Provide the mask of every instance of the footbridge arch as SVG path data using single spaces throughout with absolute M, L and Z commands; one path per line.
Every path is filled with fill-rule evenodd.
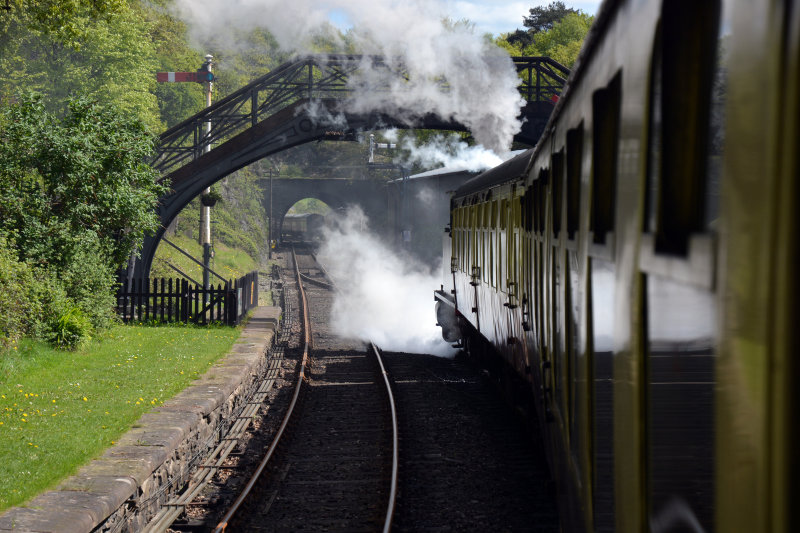
M 140 256 L 128 269 L 128 278 L 148 275 L 158 245 L 166 228 L 186 205 L 206 188 L 240 168 L 276 153 L 313 140 L 346 140 L 359 131 L 389 128 L 418 128 L 462 131 L 466 129 L 462 124 L 430 114 L 415 114 L 403 109 L 380 112 L 351 112 L 343 105 L 354 93 L 348 82 L 362 69 L 385 72 L 386 79 L 404 75 L 386 64 L 380 56 L 328 55 L 300 57 L 288 62 L 162 134 L 153 166 L 162 173 L 162 182 L 169 184 L 169 192 L 159 200 L 158 213 L 162 228 L 154 235 L 146 237 Z M 520 75 L 520 91 L 527 102 L 521 113 L 525 124 L 515 139 L 534 145 L 544 129 L 555 101 L 563 89 L 569 71 L 552 59 L 540 57 L 512 58 Z

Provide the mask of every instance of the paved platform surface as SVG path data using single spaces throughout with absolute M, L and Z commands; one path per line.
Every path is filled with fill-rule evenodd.
M 153 474 L 169 458 L 179 454 L 183 443 L 211 413 L 228 401 L 231 396 L 254 371 L 270 347 L 277 328 L 281 310 L 276 307 L 259 307 L 254 309 L 251 317 L 230 352 L 188 388 L 160 406 L 143 415 L 130 431 L 100 457 L 83 466 L 77 474 L 65 480 L 55 489 L 37 496 L 24 506 L 11 508 L 0 516 L 0 531 L 69 533 L 74 532 L 91 532 L 126 503 L 133 503 L 149 490 L 148 484 L 154 484 Z

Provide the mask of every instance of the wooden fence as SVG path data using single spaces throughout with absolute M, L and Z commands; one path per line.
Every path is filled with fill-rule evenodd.
M 117 313 L 125 323 L 134 322 L 177 322 L 206 324 L 214 322 L 237 326 L 248 311 L 258 305 L 258 272 L 254 271 L 241 278 L 223 284 L 211 285 L 208 290 L 180 278 L 152 278 L 131 280 L 120 288 L 117 295 Z

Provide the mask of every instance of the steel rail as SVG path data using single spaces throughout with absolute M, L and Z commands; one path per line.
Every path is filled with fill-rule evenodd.
M 240 494 L 215 528 L 213 533 L 220 533 L 225 531 L 231 519 L 239 509 L 260 477 L 274 453 L 286 429 L 291 418 L 298 400 L 302 385 L 306 378 L 305 373 L 309 357 L 309 349 L 311 342 L 311 336 L 310 323 L 307 299 L 300 275 L 297 259 L 293 248 L 292 253 L 295 266 L 295 273 L 300 293 L 303 310 L 304 336 L 304 347 L 298 379 L 291 402 L 278 431 L 266 454 L 251 478 Z
M 399 437 L 396 408 L 388 374 L 383 363 L 379 350 L 373 342 L 369 343 L 379 365 L 386 389 L 392 418 L 393 448 L 392 455 L 392 471 L 390 485 L 390 491 L 386 514 L 383 529 L 384 533 L 390 532 L 395 509 L 398 478 L 399 452 Z
M 221 533 L 225 531 L 230 521 L 246 499 L 274 453 L 294 411 L 305 375 L 311 342 L 311 334 L 308 301 L 301 279 L 308 277 L 301 274 L 295 250 L 292 247 L 292 254 L 298 286 L 300 292 L 303 309 L 304 335 L 304 350 L 298 382 L 290 405 L 279 429 L 269 449 L 245 487 L 215 529 L 213 533 Z M 378 363 L 385 387 L 392 419 L 392 469 L 389 495 L 383 529 L 384 533 L 390 532 L 396 503 L 399 463 L 399 437 L 396 407 L 388 375 L 378 349 L 374 343 L 370 342 L 370 346 Z M 336 288 L 333 284 L 328 288 Z
M 384 523 L 383 532 L 388 533 L 391 529 L 391 525 L 396 504 L 396 499 L 398 479 L 399 461 L 399 434 L 397 418 L 397 411 L 388 374 L 383 363 L 378 347 L 372 342 L 370 342 L 370 347 L 377 361 L 385 384 L 389 406 L 392 418 L 392 439 L 393 443 L 392 460 L 392 471 L 390 485 L 390 491 Z M 331 279 L 326 269 L 322 265 L 318 263 L 320 268 L 327 279 L 331 281 L 330 285 L 315 280 L 318 284 L 323 284 L 335 289 L 336 285 Z M 312 252 L 311 255 L 315 262 L 317 262 L 316 254 Z

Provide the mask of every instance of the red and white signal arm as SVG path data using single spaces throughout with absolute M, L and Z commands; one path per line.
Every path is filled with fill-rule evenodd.
M 161 83 L 168 82 L 210 82 L 214 80 L 214 75 L 210 72 L 202 69 L 195 72 L 159 72 L 156 74 L 157 82 Z

